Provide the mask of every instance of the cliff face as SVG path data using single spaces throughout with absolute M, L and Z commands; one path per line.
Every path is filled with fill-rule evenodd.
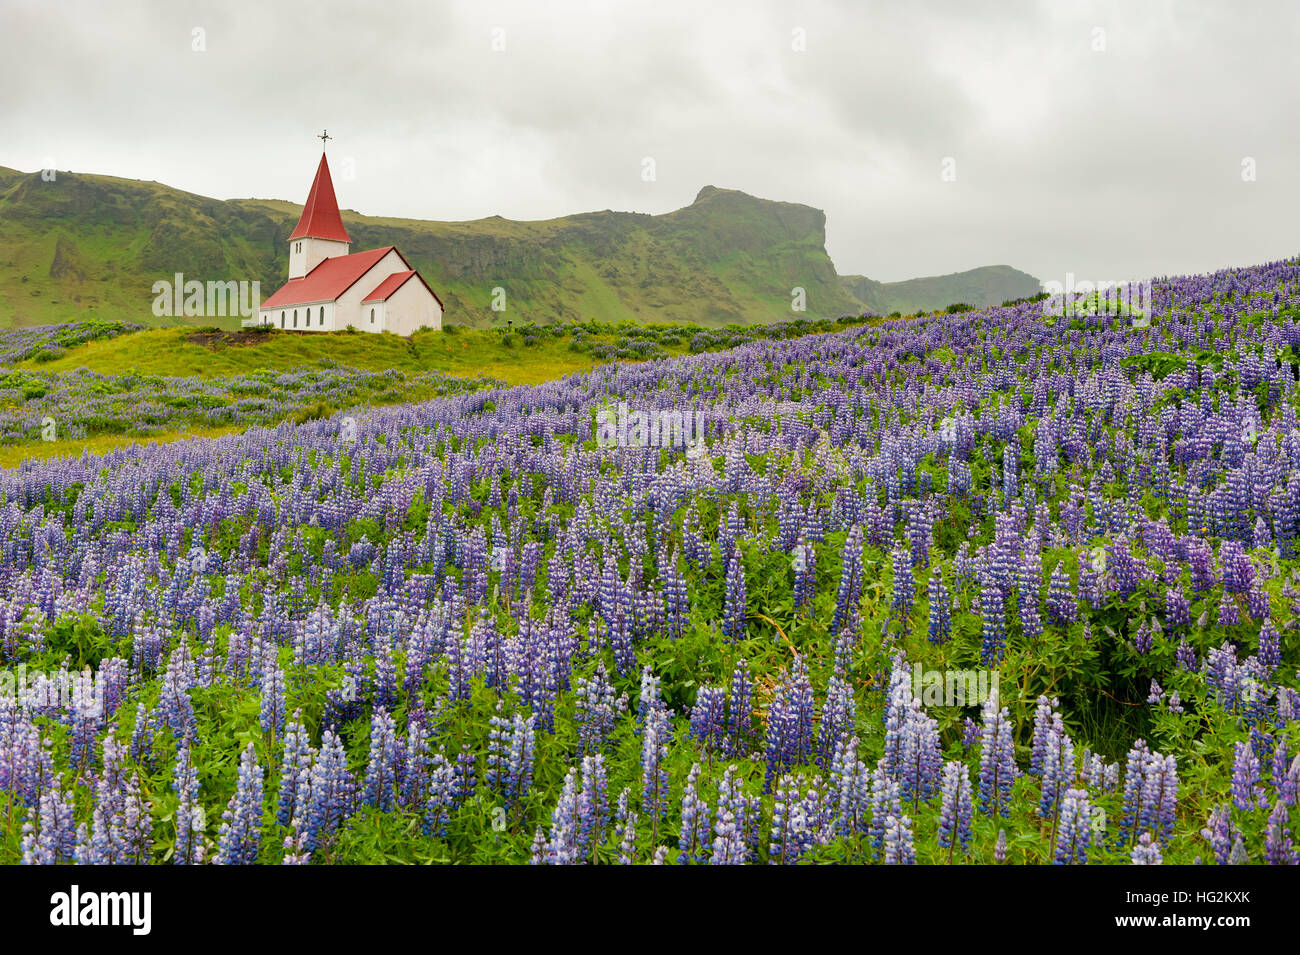
M 464 324 L 580 319 L 695 322 L 706 325 L 784 320 L 796 316 L 831 317 L 884 307 L 905 296 L 938 297 L 963 289 L 954 276 L 882 285 L 859 276 L 839 276 L 825 249 L 825 213 L 804 205 L 760 199 L 741 192 L 705 186 L 689 206 L 663 215 L 601 211 L 525 223 L 496 217 L 467 222 L 441 222 L 370 217 L 343 211 L 355 250 L 395 244 L 441 295 L 449 321 Z M 267 296 L 286 278 L 288 240 L 302 207 L 276 200 L 213 200 L 156 183 L 60 171 L 54 181 L 0 167 L 0 324 L 33 324 L 96 316 L 154 323 L 152 284 L 177 272 L 202 281 L 257 280 Z M 1015 296 L 991 276 L 973 282 L 994 289 L 997 302 Z M 496 288 L 505 289 L 505 312 L 491 310 Z M 193 324 L 234 324 L 238 320 L 190 319 Z M 791 310 L 800 288 L 806 311 Z M 960 294 L 937 303 L 979 301 Z M 881 298 L 877 290 L 908 285 Z

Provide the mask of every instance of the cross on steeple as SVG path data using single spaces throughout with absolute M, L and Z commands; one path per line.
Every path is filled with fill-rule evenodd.
M 319 134 L 316 138 L 322 139 L 322 147 L 324 150 L 327 140 L 334 138 L 329 136 L 327 130 L 323 130 L 322 134 Z

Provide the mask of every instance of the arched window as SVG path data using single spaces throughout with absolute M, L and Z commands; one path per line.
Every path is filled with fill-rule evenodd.
M 296 328 L 298 327 L 298 311 L 295 309 L 293 313 L 293 327 Z
M 373 307 L 370 311 L 370 323 L 374 325 L 375 319 L 375 310 Z
M 324 325 L 324 321 L 325 315 L 324 308 L 325 307 L 321 306 L 319 312 L 319 325 L 322 326 Z
M 282 329 L 285 328 L 286 314 L 283 310 L 280 317 L 280 325 Z

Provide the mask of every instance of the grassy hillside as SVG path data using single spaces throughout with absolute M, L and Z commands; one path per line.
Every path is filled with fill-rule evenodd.
M 605 211 L 536 222 L 515 222 L 498 217 L 460 223 L 374 218 L 343 212 L 356 250 L 394 244 L 429 280 L 446 305 L 449 321 L 477 326 L 506 321 L 602 320 L 686 321 L 710 325 L 789 319 L 792 286 L 806 288 L 808 315 L 821 316 L 857 313 L 862 307 L 841 285 L 824 247 L 824 213 L 806 206 L 768 201 L 709 187 L 687 208 L 660 216 Z M 218 201 L 150 182 L 62 172 L 50 183 L 39 176 L 0 169 L 0 325 L 28 325 L 89 318 L 111 318 L 153 323 L 151 284 L 179 272 L 200 281 L 258 280 L 265 297 L 282 283 L 287 265 L 286 244 L 301 207 L 282 201 L 252 200 Z M 506 289 L 506 312 L 491 311 L 493 288 Z M 188 323 L 212 324 L 211 316 Z M 234 328 L 236 319 L 215 322 Z
M 842 282 L 825 250 L 825 213 L 807 206 L 755 198 L 744 193 L 705 186 L 690 206 L 661 216 L 605 211 L 527 223 L 494 217 L 465 223 L 367 217 L 343 211 L 356 250 L 396 244 L 439 293 L 451 322 L 478 328 L 498 323 L 581 321 L 691 322 L 708 326 L 790 320 L 792 288 L 804 288 L 808 317 L 833 317 L 878 307 Z M 237 326 L 237 318 L 157 319 L 152 313 L 152 284 L 178 273 L 202 281 L 257 280 L 265 297 L 282 284 L 287 266 L 286 243 L 302 207 L 281 200 L 215 200 L 151 182 L 60 171 L 53 180 L 0 167 L 0 328 L 99 318 L 146 323 Z M 940 293 L 905 303 L 905 311 L 957 301 Z M 505 288 L 507 310 L 492 311 L 493 289 Z
M 81 344 L 54 360 L 27 359 L 18 368 L 58 374 L 86 368 L 99 374 L 194 375 L 205 378 L 245 374 L 254 371 L 292 371 L 315 367 L 342 367 L 370 371 L 396 371 L 406 373 L 440 371 L 463 377 L 488 376 L 512 384 L 535 384 L 589 368 L 596 362 L 590 354 L 569 349 L 570 339 L 544 338 L 539 347 L 524 346 L 517 336 L 506 337 L 490 329 L 459 329 L 451 335 L 423 330 L 406 339 L 392 334 L 302 333 L 239 333 L 222 337 L 186 328 L 145 330 Z M 607 341 L 609 336 L 594 336 L 595 341 Z
M 978 307 L 1000 304 L 1009 300 L 1035 296 L 1042 290 L 1039 280 L 1028 274 L 1004 265 L 982 267 L 962 272 L 887 283 L 878 282 L 861 275 L 843 275 L 841 281 L 847 291 L 867 307 L 880 314 L 887 314 L 896 311 L 907 313 L 940 309 L 950 304 L 961 302 Z

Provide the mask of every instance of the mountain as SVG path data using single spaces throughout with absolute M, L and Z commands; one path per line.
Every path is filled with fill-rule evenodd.
M 494 217 L 466 222 L 440 222 L 363 216 L 345 209 L 342 216 L 356 250 L 395 244 L 438 292 L 451 322 L 482 327 L 496 321 L 600 320 L 683 321 L 715 326 L 735 322 L 767 322 L 791 318 L 792 289 L 804 288 L 808 318 L 884 310 L 869 279 L 839 276 L 825 250 L 825 213 L 805 205 L 760 199 L 738 191 L 705 186 L 689 206 L 663 215 L 602 211 L 526 223 Z M 280 200 L 214 200 L 154 182 L 58 171 L 53 181 L 0 166 L 0 325 L 28 325 L 95 317 L 154 323 L 235 326 L 237 318 L 154 318 L 152 284 L 177 274 L 202 281 L 257 280 L 265 297 L 283 283 L 287 267 L 286 243 L 302 208 Z M 955 276 L 886 284 L 888 304 L 906 300 L 905 309 L 962 300 L 977 304 Z M 999 301 L 1024 294 L 1016 270 L 996 267 L 972 282 Z M 492 311 L 495 288 L 505 289 L 505 312 Z
M 996 305 L 1008 300 L 1034 296 L 1041 292 L 1041 284 L 1035 277 L 1005 265 L 979 267 L 963 272 L 884 283 L 859 275 L 842 275 L 840 279 L 845 289 L 866 307 L 878 313 L 929 311 L 959 302 L 977 306 Z

